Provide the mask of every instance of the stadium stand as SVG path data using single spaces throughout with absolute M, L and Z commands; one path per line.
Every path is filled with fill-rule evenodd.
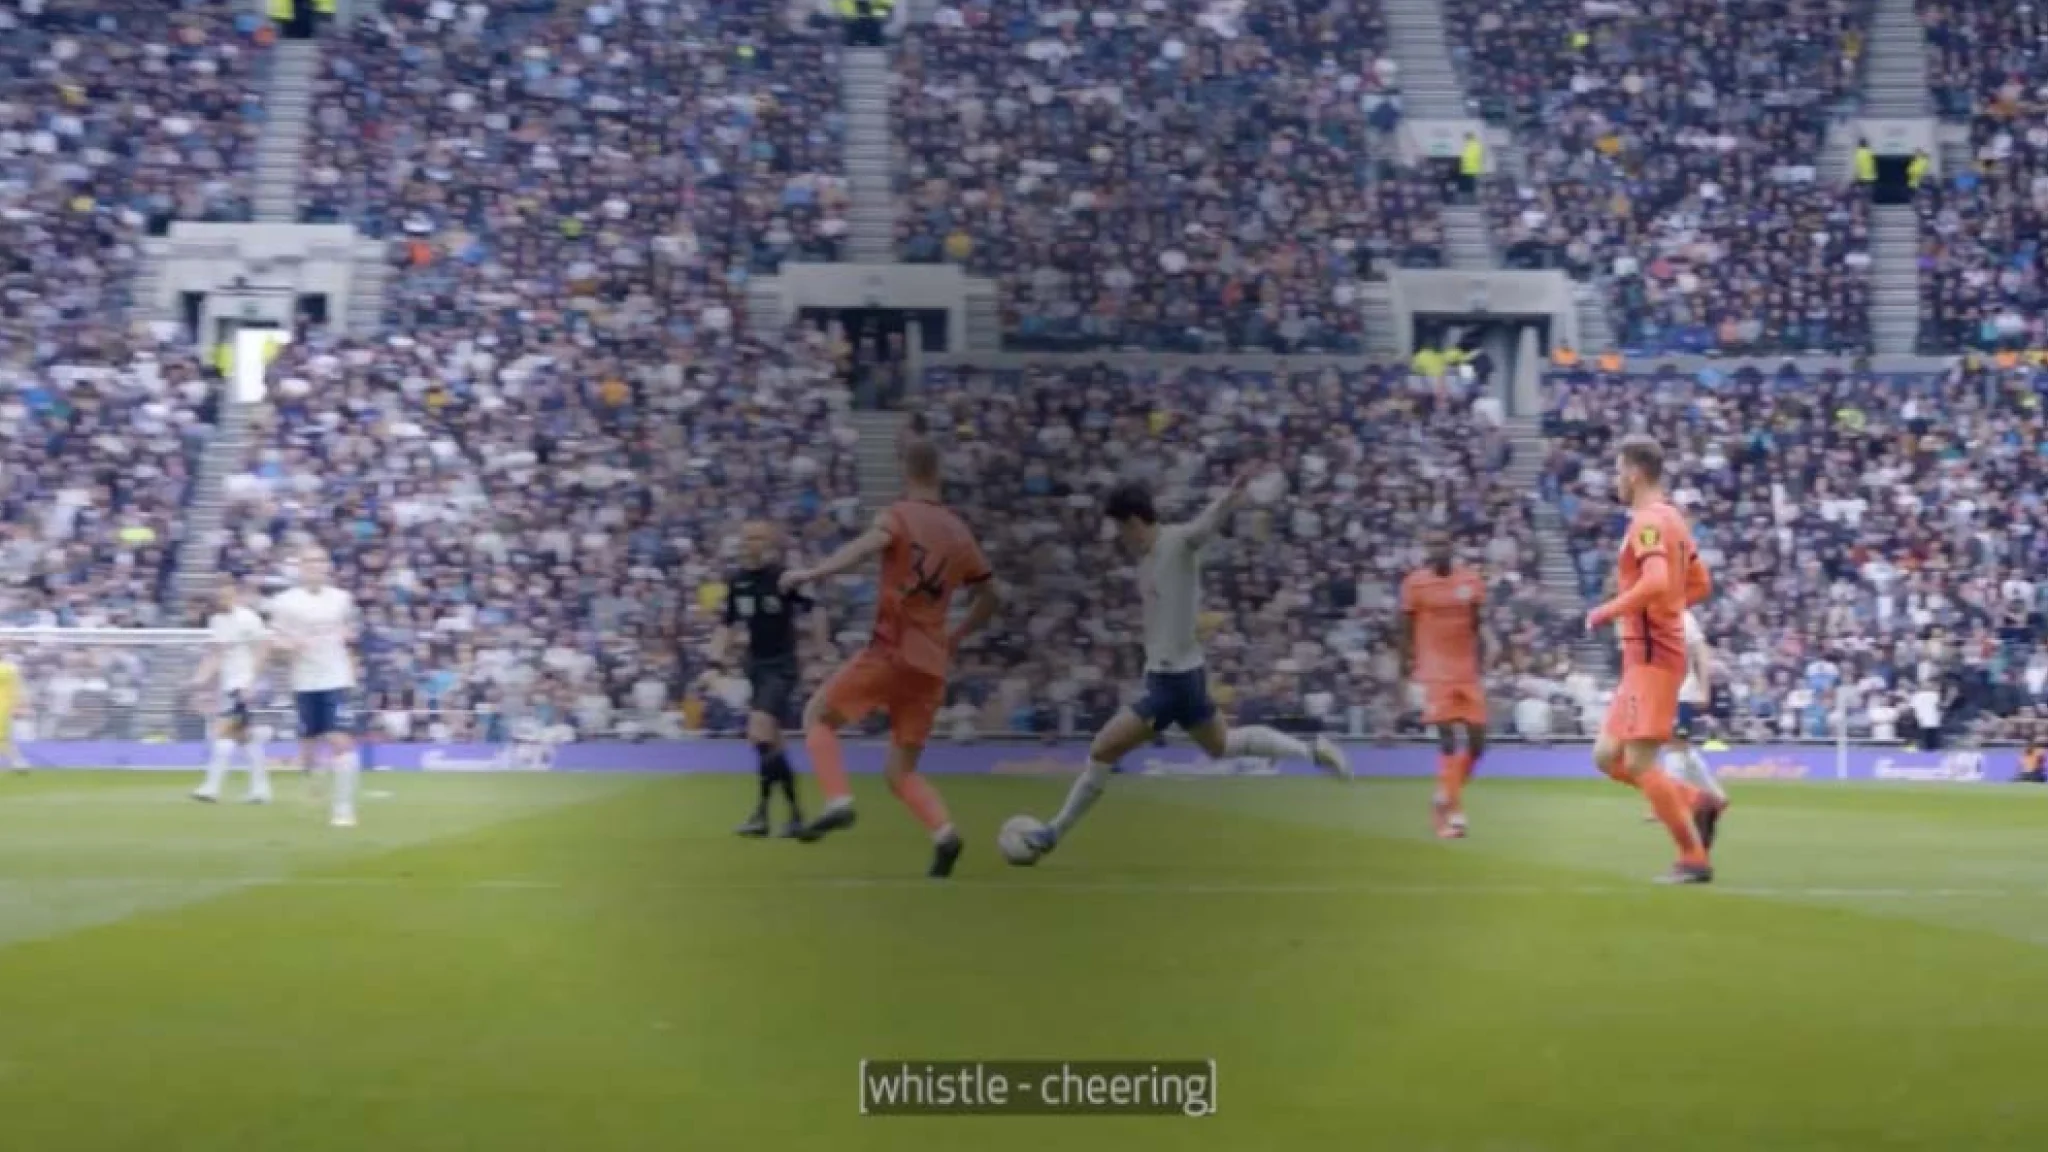
M 41 0 L 0 9 L 0 286 L 0 363 L 30 359 L 45 363 L 92 347 L 109 320 L 126 309 L 141 240 L 173 220 L 243 220 L 250 214 L 245 169 L 264 118 L 257 83 L 268 39 L 265 26 L 229 0 Z
M 1917 199 L 1924 243 L 1921 262 L 1922 344 L 1929 352 L 1965 348 L 2026 350 L 2048 346 L 2048 327 L 2044 327 L 2040 234 L 2042 221 L 2041 190 L 2048 187 L 2048 119 L 2044 119 L 2038 92 L 2048 73 L 2040 48 L 2044 17 L 2027 5 L 1980 5 L 1926 1 L 1921 6 L 1931 52 L 1930 79 L 1941 111 L 1969 122 L 1968 164 L 1922 186 Z
M 1408 710 L 1393 662 L 1394 591 L 1418 557 L 1386 541 L 1418 538 L 1424 524 L 1445 523 L 1494 582 L 1489 621 L 1503 670 L 1533 665 L 1561 618 L 1539 590 L 1529 494 L 1505 482 L 1510 443 L 1460 395 L 1421 385 L 1402 370 L 1265 372 L 1216 370 L 1145 372 L 1079 366 L 1006 372 L 943 369 L 928 374 L 921 400 L 928 425 L 955 460 L 957 497 L 972 522 L 987 526 L 989 557 L 1019 602 L 1033 606 L 978 649 L 960 682 L 957 715 L 985 728 L 1048 732 L 1067 722 L 1084 729 L 1107 718 L 1138 674 L 1138 603 L 1129 561 L 1104 534 L 1098 499 L 1123 469 L 1143 467 L 1167 517 L 1191 515 L 1237 462 L 1272 461 L 1287 478 L 1289 494 L 1249 510 L 1208 572 L 1211 669 L 1235 715 L 1350 729 L 1354 705 L 1368 730 L 1390 731 Z
M 288 576 L 291 544 L 319 540 L 369 608 L 367 705 L 388 738 L 633 735 L 738 727 L 746 684 L 703 654 L 739 521 L 767 516 L 817 556 L 862 524 L 845 331 L 753 324 L 747 286 L 791 261 L 832 261 L 847 227 L 836 25 L 772 0 L 721 4 L 684 30 L 662 5 L 386 0 L 377 16 L 328 35 L 309 125 L 302 219 L 351 223 L 390 245 L 383 331 L 307 333 L 283 355 L 227 490 L 222 569 L 266 583 Z M 1935 375 L 1556 372 L 1547 383 L 1543 460 L 1462 389 L 1398 367 L 1116 367 L 1091 362 L 926 369 L 912 402 L 954 459 L 956 491 L 1023 605 L 965 658 L 948 727 L 1043 734 L 1096 721 L 1132 679 L 1133 593 L 1092 505 L 1116 460 L 1148 467 L 1173 511 L 1191 508 L 1229 460 L 1280 461 L 1292 495 L 1251 512 L 1212 569 L 1212 648 L 1235 715 L 1394 732 L 1409 709 L 1390 663 L 1393 582 L 1415 557 L 1383 543 L 1444 519 L 1489 571 L 1498 728 L 1535 738 L 1581 734 L 1602 705 L 1602 670 L 1571 652 L 1583 604 L 1609 569 L 1615 528 L 1604 454 L 1614 435 L 1640 427 L 1666 439 L 1722 584 L 1706 625 L 1733 658 L 1720 731 L 1729 737 L 1824 734 L 1839 700 L 1858 735 L 1907 732 L 1926 693 L 1954 734 L 2020 738 L 2048 726 L 2040 555 L 2038 329 L 2034 13 L 1925 3 L 1937 100 L 1972 119 L 1979 163 L 1923 188 L 1925 336 L 2002 352 Z M 1006 337 L 1024 347 L 1358 351 L 1357 286 L 1380 269 L 1440 261 L 1436 179 L 1391 162 L 1401 86 L 1376 4 L 1152 1 L 1131 12 L 1074 12 L 1033 2 L 938 4 L 895 48 L 901 257 L 957 263 L 1002 282 Z M 0 13 L 0 619 L 13 626 L 192 623 L 166 596 L 188 496 L 222 398 L 203 356 L 124 313 L 145 238 L 173 219 L 245 219 L 270 28 L 227 0 L 39 0 Z M 1806 167 L 1828 114 L 1854 101 L 1864 4 L 1781 0 L 1741 19 L 1705 0 L 1669 0 L 1658 19 L 1549 0 L 1501 8 L 1447 0 L 1463 72 L 1488 115 L 1524 142 L 1485 200 L 1508 261 L 1600 280 L 1618 333 L 1637 361 L 1665 350 L 1863 349 L 1865 208 Z M 76 703 L 46 718 L 79 734 L 112 734 L 151 674 L 139 655 L 29 655 L 30 679 Z M 874 588 L 856 577 L 827 589 L 843 647 L 857 644 Z M 1562 598 L 1543 581 L 1560 548 L 1581 581 Z
M 1733 6 L 1714 0 L 1675 0 L 1652 7 L 1542 0 L 1512 5 L 1446 0 L 1446 24 L 1465 34 L 1456 52 L 1485 113 L 1521 134 L 1524 171 L 1487 182 L 1488 214 L 1512 266 L 1560 268 L 1603 283 L 1618 340 L 1632 352 L 1861 352 L 1869 349 L 1869 203 L 1816 168 L 1830 115 L 1852 98 L 1868 5 L 1852 0 L 1786 0 Z
M 1589 595 L 1610 570 L 1621 514 L 1612 501 L 1608 447 L 1616 436 L 1639 429 L 1659 436 L 1675 466 L 1674 497 L 1692 513 L 1702 552 L 1720 578 L 1702 621 L 1724 655 L 1726 731 L 1745 738 L 1825 736 L 1838 704 L 1858 736 L 1896 722 L 1922 690 L 1936 692 L 1945 725 L 1986 736 L 2022 736 L 2038 730 L 2048 679 L 2048 650 L 2042 649 L 2044 589 L 2034 576 L 2048 560 L 2048 538 L 2038 486 L 2043 428 L 2039 375 L 1979 363 L 1938 378 L 1895 379 L 1839 372 L 1804 378 L 1793 370 L 1627 378 L 1584 372 L 1552 377 L 1546 418 L 1554 449 L 1544 484 L 1561 504 Z
M 1127 11 L 1087 10 L 1036 0 L 1006 5 L 975 1 L 941 6 L 930 22 L 911 27 L 897 55 L 897 126 L 903 154 L 899 251 L 907 262 L 952 262 L 1000 282 L 1005 338 L 1012 346 L 1057 349 L 1126 346 L 1205 351 L 1227 348 L 1362 352 L 1358 283 L 1386 266 L 1436 266 L 1443 244 L 1435 184 L 1418 170 L 1396 165 L 1389 135 L 1401 121 L 1383 18 L 1371 0 L 1259 1 L 1234 5 L 1158 0 Z

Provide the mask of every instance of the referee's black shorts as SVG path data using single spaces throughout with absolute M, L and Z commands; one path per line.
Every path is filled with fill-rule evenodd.
M 795 658 L 750 661 L 746 667 L 751 690 L 749 712 L 770 715 L 781 726 L 788 727 L 799 723 L 801 677 Z

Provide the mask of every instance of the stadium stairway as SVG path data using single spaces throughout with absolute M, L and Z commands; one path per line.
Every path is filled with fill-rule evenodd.
M 1863 116 L 1874 118 L 1914 119 L 1929 115 L 1928 48 L 1915 0 L 1876 0 L 1866 47 Z
M 191 499 L 186 507 L 166 623 L 169 627 L 201 627 L 208 613 L 210 597 L 219 573 L 218 560 L 225 516 L 225 480 L 245 464 L 250 446 L 252 405 L 229 400 L 221 405 L 218 425 L 197 466 Z M 193 667 L 186 661 L 158 661 L 142 687 L 137 710 L 141 732 L 148 738 L 177 736 L 180 715 L 190 713 L 180 702 Z
M 841 95 L 846 117 L 843 145 L 850 197 L 847 258 L 852 262 L 869 264 L 890 263 L 895 261 L 895 190 L 892 165 L 893 145 L 890 113 L 891 81 L 887 51 L 879 48 L 849 46 L 842 54 Z
M 1919 318 L 1918 219 L 1912 205 L 1880 205 L 1873 208 L 1870 323 L 1874 351 L 1880 355 L 1913 353 L 1917 349 Z
M 1596 354 L 1616 348 L 1616 338 L 1608 317 L 1607 303 L 1603 287 L 1598 282 L 1579 282 L 1574 284 L 1575 309 L 1578 323 L 1578 348 L 1590 354 Z
M 863 517 L 871 517 L 895 497 L 902 487 L 896 455 L 897 434 L 903 418 L 901 413 L 882 410 L 857 410 L 847 413 L 848 421 L 859 436 L 856 452 L 856 464 Z
M 313 86 L 320 70 L 321 50 L 317 41 L 282 40 L 276 45 L 264 94 L 265 125 L 256 153 L 255 220 L 268 223 L 295 223 L 298 219 L 298 194 Z
M 1472 272 L 1488 271 L 1496 267 L 1497 262 L 1483 209 L 1475 205 L 1457 204 L 1445 206 L 1442 211 L 1447 263 L 1449 270 Z
M 1386 0 L 1390 54 L 1399 69 L 1404 115 L 1411 120 L 1460 119 L 1468 116 L 1466 95 L 1452 62 L 1446 38 L 1441 0 Z
M 1541 596 L 1565 613 L 1582 610 L 1585 604 L 1562 520 L 1554 504 L 1539 497 L 1532 504 L 1538 548 Z M 1507 479 L 1515 488 L 1535 494 L 1540 493 L 1540 480 L 1549 450 L 1537 416 L 1510 416 L 1503 425 L 1513 448 L 1513 458 L 1507 469 Z M 1591 670 L 1611 670 L 1613 658 L 1611 647 L 1604 638 L 1586 636 L 1575 641 L 1570 655 L 1576 667 Z
M 375 334 L 382 326 L 386 293 L 391 273 L 390 254 L 384 242 L 363 238 L 357 241 L 351 274 L 350 291 L 343 321 L 344 331 L 351 337 L 366 338 Z

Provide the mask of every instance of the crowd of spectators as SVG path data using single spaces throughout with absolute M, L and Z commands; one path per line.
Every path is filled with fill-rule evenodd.
M 0 364 L 45 363 L 89 351 L 107 320 L 125 309 L 143 238 L 176 220 L 248 219 L 250 201 L 247 174 L 263 119 L 258 80 L 272 36 L 267 24 L 231 0 L 18 0 L 0 7 Z
M 895 60 L 900 255 L 911 262 L 951 262 L 1000 282 L 1003 331 L 1015 346 L 1362 351 L 1360 283 L 1388 265 L 1436 266 L 1442 249 L 1438 186 L 1419 170 L 1397 165 L 1392 134 L 1400 122 L 1397 70 L 1386 54 L 1386 26 L 1376 0 L 1147 0 L 1137 5 L 967 0 L 944 4 L 905 34 Z
M 1672 497 L 1688 514 L 1717 588 L 1700 615 L 1718 656 L 1715 716 L 1723 733 L 1746 739 L 1830 736 L 1839 709 L 1852 735 L 1891 739 L 1923 726 L 1953 736 L 2031 736 L 2048 712 L 2048 587 L 2036 576 L 2048 563 L 2048 509 L 2043 493 L 2048 373 L 1972 362 L 1941 377 L 1891 378 L 1852 372 L 1803 377 L 1793 371 L 1632 377 L 1573 372 L 1549 380 L 1547 493 L 1559 502 L 1589 597 L 1610 574 L 1624 514 L 1613 502 L 1609 448 L 1615 436 L 1651 432 L 1665 445 Z M 1576 701 L 1590 711 L 1601 703 L 1595 694 Z
M 1767 0 L 1734 6 L 1717 0 L 1659 0 L 1653 3 L 1557 0 L 1501 5 L 1475 0 L 1446 0 L 1455 54 L 1484 113 L 1516 130 L 1522 169 L 1486 182 L 1486 208 L 1506 256 L 1514 267 L 1559 267 L 1603 284 L 1620 344 L 1636 352 L 1864 351 L 1868 346 L 1870 220 L 1866 197 L 1828 181 L 1817 168 L 1831 116 L 1854 100 L 1869 6 L 1866 0 Z
M 1394 664 L 1398 583 L 1420 560 L 1416 548 L 1388 548 L 1389 540 L 1419 541 L 1425 526 L 1443 525 L 1493 584 L 1487 623 L 1500 668 L 1539 661 L 1564 607 L 1547 604 L 1541 590 L 1530 494 L 1510 487 L 1502 470 L 1512 449 L 1502 429 L 1469 397 L 1419 381 L 1402 370 L 1130 371 L 1095 366 L 1004 371 L 931 370 L 916 403 L 948 458 L 955 502 L 983 534 L 983 545 L 1015 605 L 985 641 L 962 654 L 949 720 L 957 727 L 1044 733 L 1087 729 L 1109 716 L 1140 677 L 1140 614 L 1132 561 L 1105 529 L 1100 498 L 1118 478 L 1143 478 L 1153 487 L 1166 519 L 1191 517 L 1240 469 L 1272 472 L 1285 483 L 1256 482 L 1227 540 L 1212 549 L 1206 579 L 1205 642 L 1217 697 L 1237 718 L 1314 724 L 1338 731 L 1388 732 L 1413 710 Z
M 501 739 L 516 733 L 649 735 L 679 730 L 688 697 L 711 727 L 733 727 L 740 716 L 707 656 L 740 521 L 759 516 L 784 527 L 800 552 L 820 555 L 859 527 L 851 435 L 838 415 L 844 402 L 826 333 L 802 331 L 777 347 L 742 339 L 667 362 L 559 340 L 514 345 L 487 331 L 450 330 L 356 342 L 319 339 L 292 348 L 274 373 L 278 393 L 254 439 L 248 470 L 229 478 L 224 573 L 269 588 L 292 578 L 304 546 L 317 544 L 335 556 L 338 581 L 365 610 L 364 701 L 385 738 Z
M 490 5 L 452 0 L 390 0 L 325 47 L 309 128 L 302 212 L 306 220 L 351 222 L 371 234 L 403 239 L 409 260 L 443 270 L 411 279 L 418 292 L 444 298 L 455 282 L 482 282 L 568 302 L 593 294 L 623 296 L 679 256 L 719 283 L 775 269 L 783 259 L 834 260 L 846 229 L 836 28 L 810 6 L 763 0 L 684 5 L 523 0 Z M 531 280 L 508 285 L 505 265 L 518 265 Z
M 1969 163 L 1921 186 L 1918 197 L 1922 236 L 1920 337 L 1925 350 L 2039 348 L 2048 344 L 2040 237 L 2048 198 L 2048 65 L 2043 58 L 2044 15 L 2029 4 L 1985 5 L 1924 0 L 1921 6 L 1929 40 L 1931 80 L 1938 106 L 1944 114 L 1969 121 Z

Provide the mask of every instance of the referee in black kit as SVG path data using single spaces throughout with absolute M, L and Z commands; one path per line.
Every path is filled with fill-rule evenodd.
M 745 667 L 751 688 L 747 736 L 758 752 L 759 794 L 752 816 L 736 830 L 741 836 L 762 837 L 770 833 L 769 809 L 773 791 L 779 785 L 789 805 L 789 819 L 781 834 L 792 837 L 803 824 L 797 802 L 794 773 L 784 751 L 782 726 L 793 721 L 801 687 L 796 619 L 799 614 L 810 614 L 824 643 L 825 616 L 800 592 L 783 593 L 778 585 L 783 572 L 779 532 L 771 525 L 757 520 L 746 525 L 742 537 L 742 568 L 729 579 L 725 618 L 728 652 L 733 630 L 745 626 L 747 650 Z

